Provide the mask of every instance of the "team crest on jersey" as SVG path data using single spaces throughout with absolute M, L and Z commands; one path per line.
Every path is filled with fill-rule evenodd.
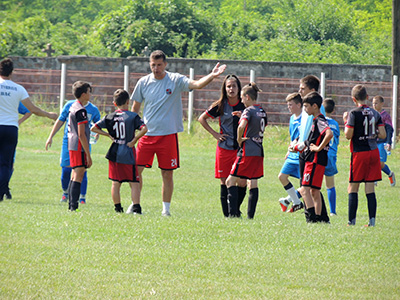
M 172 94 L 172 90 L 170 89 L 166 89 L 166 94 L 171 95 Z

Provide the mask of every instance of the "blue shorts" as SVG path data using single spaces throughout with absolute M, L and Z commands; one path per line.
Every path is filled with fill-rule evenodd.
M 385 143 L 379 143 L 377 144 L 378 146 L 380 158 L 381 163 L 382 162 L 386 162 L 387 160 L 387 153 L 385 147 Z
M 281 169 L 280 173 L 284 174 L 289 175 L 296 178 L 300 178 L 300 173 L 299 162 L 295 163 L 290 160 L 286 159 Z
M 337 156 L 329 156 L 328 154 L 328 161 L 327 165 L 325 169 L 324 175 L 327 176 L 333 176 L 338 173 L 336 162 L 337 162 Z
M 70 167 L 70 162 L 68 146 L 68 142 L 64 142 L 63 140 L 61 151 L 60 160 L 60 166 L 63 167 Z

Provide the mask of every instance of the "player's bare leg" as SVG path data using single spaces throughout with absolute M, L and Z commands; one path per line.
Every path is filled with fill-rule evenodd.
M 170 212 L 169 210 L 173 192 L 174 185 L 173 180 L 173 170 L 161 170 L 162 178 L 163 182 L 162 185 L 162 194 L 163 208 L 162 215 L 165 216 L 170 216 Z
M 115 207 L 115 211 L 118 212 L 123 212 L 123 207 L 122 209 L 121 202 L 120 191 L 121 183 L 116 181 L 112 181 L 111 194 L 113 202 Z

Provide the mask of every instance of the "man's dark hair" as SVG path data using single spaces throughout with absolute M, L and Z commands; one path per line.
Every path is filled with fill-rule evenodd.
M 6 77 L 10 76 L 13 71 L 14 67 L 13 62 L 10 58 L 5 58 L 7 59 L 3 59 L 0 63 L 0 76 L 6 76 Z
M 163 59 L 164 63 L 166 61 L 166 57 L 165 53 L 161 50 L 157 50 L 153 51 L 150 55 L 150 60 L 154 60 Z
M 308 75 L 304 77 L 299 81 L 304 84 L 311 90 L 313 89 L 318 92 L 319 91 L 320 81 L 317 76 L 312 75 Z
M 72 88 L 72 92 L 75 98 L 78 99 L 80 98 L 83 93 L 87 93 L 88 89 L 89 89 L 91 93 L 92 90 L 91 85 L 87 82 L 81 81 L 77 81 L 73 84 Z
M 316 105 L 320 108 L 322 104 L 322 99 L 321 95 L 317 92 L 313 91 L 306 95 L 303 99 L 303 104 L 306 103 L 310 104 L 312 106 L 314 104 L 318 104 Z
M 129 101 L 129 96 L 128 92 L 123 89 L 118 89 L 114 92 L 113 99 L 114 103 L 118 106 L 121 106 L 125 104 Z
M 332 113 L 335 107 L 335 103 L 333 99 L 329 98 L 327 98 L 323 101 L 323 105 L 325 109 L 326 114 L 327 113 Z

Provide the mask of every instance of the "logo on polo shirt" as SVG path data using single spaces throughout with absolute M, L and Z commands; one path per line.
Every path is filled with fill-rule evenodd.
M 166 89 L 166 94 L 171 95 L 172 94 L 172 90 L 170 89 Z

